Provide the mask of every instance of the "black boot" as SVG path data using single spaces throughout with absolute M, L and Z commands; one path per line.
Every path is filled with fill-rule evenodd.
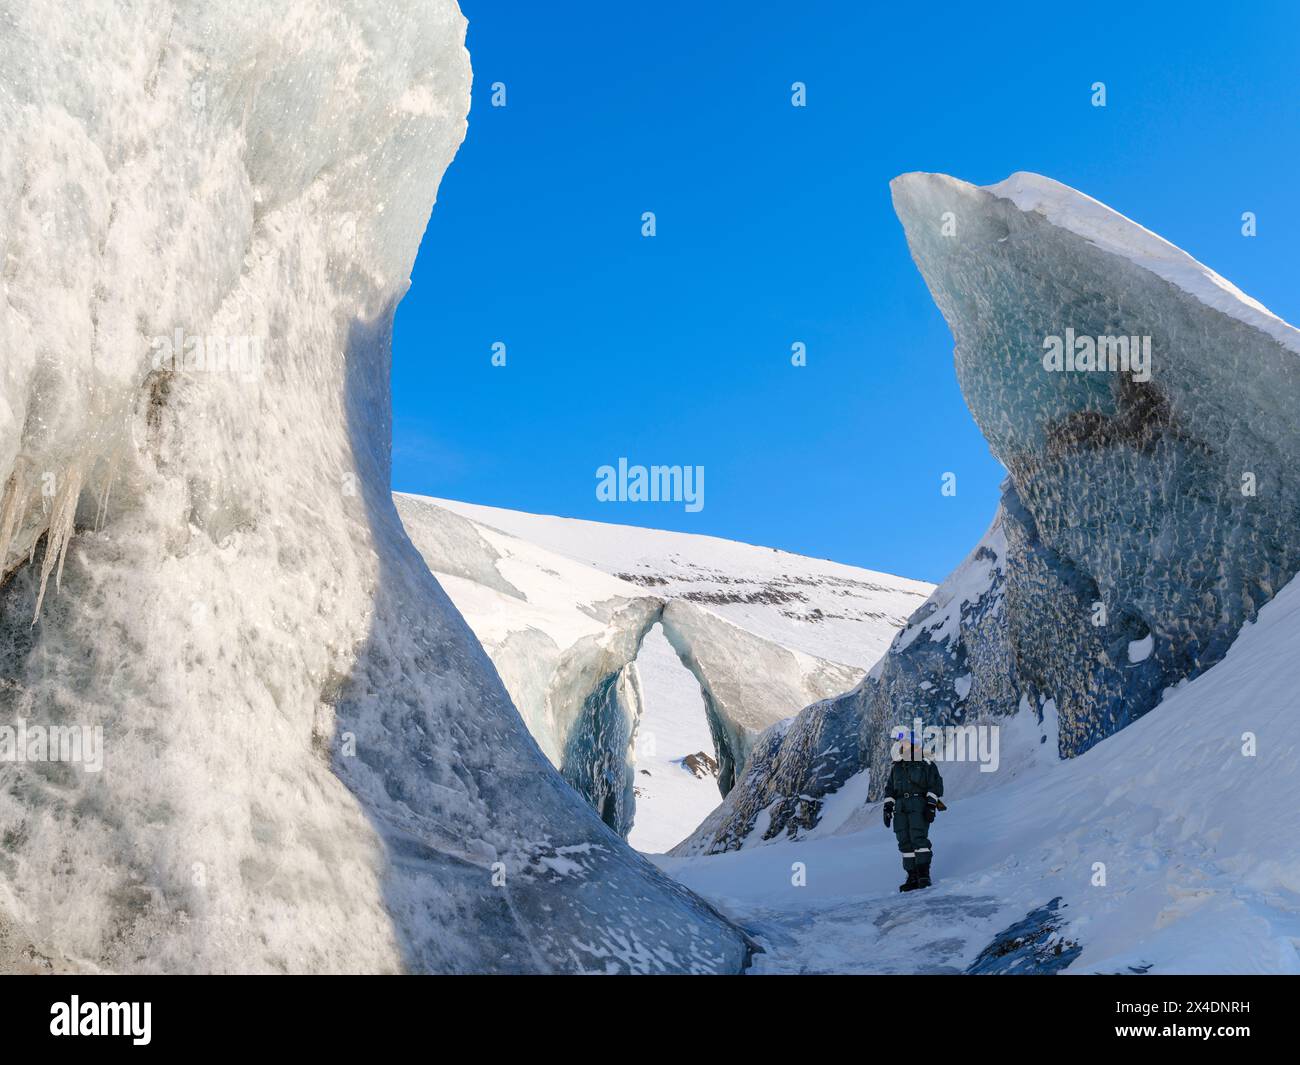
M 918 889 L 930 888 L 931 884 L 929 864 L 919 869 L 916 875 L 916 882 L 915 887 Z
M 918 875 L 916 869 L 907 870 L 907 881 L 899 886 L 899 892 L 907 892 L 915 890 L 921 886 L 918 879 Z

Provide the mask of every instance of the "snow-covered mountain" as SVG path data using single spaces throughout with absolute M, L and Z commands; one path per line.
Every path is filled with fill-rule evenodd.
M 396 505 L 415 545 L 487 650 L 531 732 L 549 759 L 615 830 L 643 849 L 663 850 L 685 838 L 725 795 L 761 732 L 816 699 L 828 698 L 858 683 L 870 655 L 879 651 L 930 586 L 919 582 L 715 538 L 537 515 L 399 494 Z
M 439 499 L 436 503 L 464 516 L 641 586 L 656 597 L 693 603 L 775 644 L 863 670 L 878 660 L 901 625 L 934 588 L 929 583 L 782 551 L 708 536 L 534 514 Z

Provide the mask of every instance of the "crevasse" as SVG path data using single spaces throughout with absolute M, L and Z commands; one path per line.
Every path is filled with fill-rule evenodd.
M 718 785 L 725 796 L 761 731 L 813 699 L 849 685 L 859 671 L 767 640 L 691 602 L 645 594 L 642 587 L 493 527 L 488 513 L 481 522 L 455 512 L 447 503 L 398 493 L 396 507 L 414 544 L 482 643 L 534 739 L 548 759 L 616 832 L 626 837 L 635 816 L 633 762 L 643 703 L 635 662 L 647 632 L 659 623 L 680 661 L 698 681 L 721 772 Z

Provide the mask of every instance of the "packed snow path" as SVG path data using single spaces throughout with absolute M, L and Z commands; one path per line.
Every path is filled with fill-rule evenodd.
M 995 897 L 952 894 L 933 889 L 914 897 L 899 895 L 849 897 L 794 911 L 753 911 L 744 922 L 766 952 L 755 957 L 752 974 L 956 974 L 963 971 L 963 960 L 973 955 L 996 929 L 989 919 L 1002 910 Z

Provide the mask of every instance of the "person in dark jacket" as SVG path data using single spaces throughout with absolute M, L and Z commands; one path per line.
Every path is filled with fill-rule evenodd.
M 883 809 L 884 824 L 888 828 L 893 826 L 907 879 L 898 889 L 904 892 L 931 886 L 930 870 L 932 851 L 928 830 L 942 804 L 943 782 L 936 764 L 924 758 L 915 736 L 906 732 L 895 733 L 892 754 L 894 759 L 884 791 L 886 798 Z

